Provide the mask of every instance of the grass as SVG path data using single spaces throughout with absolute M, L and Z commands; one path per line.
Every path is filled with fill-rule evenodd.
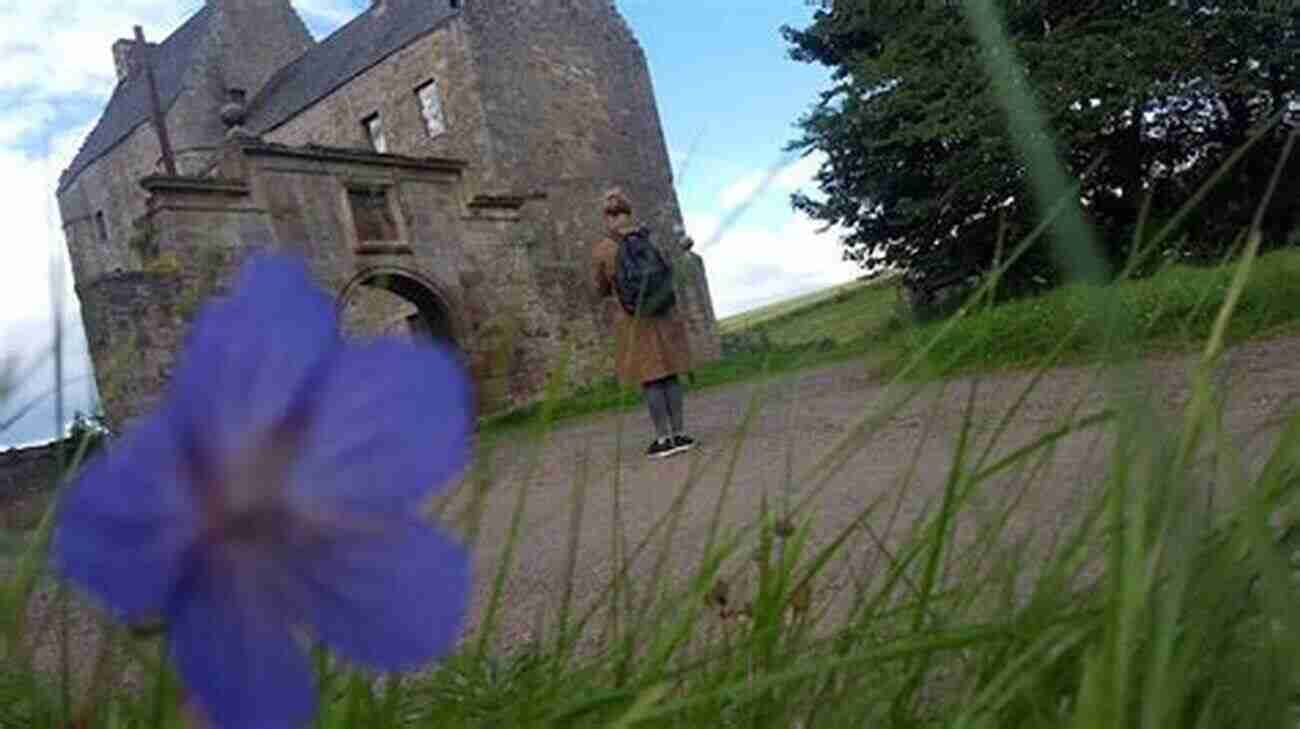
M 867 337 L 876 335 L 890 327 L 898 311 L 897 284 L 893 278 L 866 282 L 858 282 L 830 289 L 822 297 L 810 298 L 798 306 L 793 305 L 745 326 L 735 327 L 730 331 L 720 323 L 723 336 L 762 332 L 777 347 L 798 347 L 827 340 L 839 345 L 850 344 Z
M 859 324 L 870 326 L 872 321 L 887 314 L 897 280 L 897 275 L 883 275 L 877 278 L 853 281 L 770 304 L 719 320 L 718 329 L 723 336 L 760 328 L 770 331 L 775 342 L 792 345 L 808 340 L 799 333 L 799 324 L 803 323 L 812 312 L 825 310 L 835 312 L 834 317 L 814 327 L 817 331 L 817 337 L 826 336 L 838 340 L 854 339 L 861 334 Z
M 425 673 L 378 680 L 321 652 L 317 666 L 322 705 L 315 726 L 397 728 L 834 729 L 869 726 L 890 729 L 1180 729 L 1295 726 L 1300 713 L 1300 592 L 1292 560 L 1300 547 L 1300 413 L 1285 413 L 1260 453 L 1249 459 L 1226 422 L 1214 374 L 1230 341 L 1293 327 L 1300 298 L 1295 250 L 1258 257 L 1259 235 L 1251 234 L 1238 262 L 1221 269 L 1173 268 L 1147 281 L 1070 287 L 1038 299 L 982 309 L 936 325 L 797 348 L 788 343 L 700 370 L 701 387 L 868 352 L 888 355 L 887 388 L 832 448 L 785 479 L 799 485 L 799 499 L 766 501 L 744 524 L 723 522 L 723 506 L 742 488 L 735 471 L 761 402 L 757 397 L 711 465 L 723 474 L 719 488 L 701 493 L 698 468 L 663 486 L 663 500 L 635 541 L 616 511 L 607 553 L 582 555 L 608 566 L 608 586 L 587 600 L 571 595 L 587 492 L 606 485 L 586 468 L 577 469 L 568 520 L 552 525 L 569 532 L 562 600 L 533 638 L 504 652 L 494 609 L 462 648 Z M 55 519 L 50 512 L 30 538 L 2 542 L 10 557 L 0 581 L 0 726 L 95 729 L 193 726 L 181 714 L 182 690 L 153 641 L 118 632 L 84 667 L 68 660 L 67 609 L 33 622 L 28 607 L 44 573 L 44 547 Z M 885 422 L 922 394 L 924 378 L 955 371 L 1024 366 L 1036 371 L 1073 357 L 1095 360 L 1109 395 L 1104 409 L 1086 414 L 1079 399 L 1028 441 L 1008 442 L 1008 430 L 1043 379 L 1031 377 L 994 417 L 978 410 L 972 383 L 953 423 L 944 446 L 919 447 L 881 498 L 841 504 L 848 526 L 825 534 L 814 499 L 834 477 L 856 478 L 852 461 Z M 485 453 L 471 479 L 470 507 L 452 519 L 465 533 L 478 535 L 490 489 L 516 506 L 497 559 L 480 561 L 490 606 L 505 606 L 516 555 L 529 547 L 519 529 L 530 481 L 495 476 Z M 1057 449 L 1074 438 L 1097 438 L 1103 462 L 1076 503 L 1059 525 L 1014 526 L 1029 519 L 1023 493 L 1046 482 Z M 497 441 L 540 469 L 551 428 L 559 418 L 617 400 L 624 394 L 608 383 L 515 417 L 532 427 Z M 1194 347 L 1187 406 L 1172 416 L 1142 380 L 1133 356 L 1157 347 Z M 854 289 L 762 320 L 756 326 L 798 329 L 815 320 L 829 332 L 884 300 Z M 1013 87 L 1004 91 L 1043 197 L 1054 195 L 1055 161 L 1033 146 L 1048 136 Z M 943 465 L 935 498 L 920 512 L 900 509 L 922 463 Z M 681 540 L 691 516 L 708 523 L 704 549 L 668 562 L 662 549 Z M 1006 51 L 987 4 L 967 6 L 983 44 Z M 1062 239 L 1087 255 L 1088 241 L 1077 210 L 1066 211 Z M 38 670 L 28 646 L 43 633 L 60 655 L 54 669 Z M 848 564 L 850 577 L 825 596 L 841 609 L 830 613 L 808 595 Z M 109 679 L 125 673 L 144 678 L 130 687 Z M 580 638 L 599 638 L 585 651 Z
M 1118 336 L 1132 355 L 1194 351 L 1208 340 L 1216 319 L 1230 291 L 1239 264 L 1231 263 L 1215 267 L 1172 266 L 1152 277 L 1099 287 L 1069 285 L 1038 297 L 973 310 L 951 323 L 945 336 L 926 352 L 931 376 L 1033 367 L 1045 364 L 1069 364 L 1092 361 L 1105 354 L 1106 338 L 1094 327 L 1099 314 L 1092 302 L 1097 296 L 1106 296 L 1125 314 L 1126 330 L 1105 333 Z M 1262 256 L 1245 281 L 1225 335 L 1227 343 L 1296 332 L 1300 327 L 1300 249 L 1282 249 Z M 927 345 L 946 324 L 939 323 L 900 333 L 890 343 L 893 361 L 903 362 Z

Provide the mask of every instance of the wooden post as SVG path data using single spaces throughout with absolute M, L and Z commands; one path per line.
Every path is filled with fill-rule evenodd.
M 134 30 L 134 35 L 137 46 L 134 52 L 141 54 L 150 94 L 153 123 L 159 139 L 166 175 L 174 177 L 178 175 L 158 92 L 151 55 L 140 25 L 135 25 Z

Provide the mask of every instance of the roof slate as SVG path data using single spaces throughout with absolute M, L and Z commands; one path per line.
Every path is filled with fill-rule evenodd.
M 250 105 L 246 126 L 260 134 L 265 133 L 286 122 L 358 75 L 460 13 L 444 0 L 382 0 L 385 6 L 381 12 L 372 6 L 275 74 Z
M 60 192 L 73 181 L 82 171 L 122 141 L 139 125 L 149 120 L 152 114 L 149 90 L 146 75 L 138 70 L 117 83 L 104 112 L 76 155 L 61 179 Z M 207 4 L 160 44 L 150 44 L 160 101 L 164 110 L 168 110 L 181 91 L 186 71 L 190 68 L 192 57 L 208 31 L 212 12 Z

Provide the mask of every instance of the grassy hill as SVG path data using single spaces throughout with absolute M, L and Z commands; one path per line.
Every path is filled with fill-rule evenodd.
M 719 320 L 720 333 L 724 336 L 759 330 L 765 331 L 772 343 L 783 346 L 796 346 L 810 342 L 829 339 L 841 344 L 857 340 L 883 328 L 894 315 L 897 299 L 897 274 L 869 280 L 858 280 L 796 297 Z
M 881 362 L 899 364 L 924 348 L 939 373 L 1039 366 L 1050 353 L 1053 365 L 1086 360 L 1101 354 L 1101 342 L 1081 324 L 1095 316 L 1096 293 L 1083 286 L 1066 286 L 1045 295 L 974 310 L 958 321 L 916 326 L 904 323 L 898 316 L 896 278 L 837 286 L 727 318 L 720 323 L 726 350 L 748 354 L 768 348 L 774 351 L 817 345 L 820 355 L 800 359 L 792 365 L 869 352 Z M 1197 349 L 1207 340 L 1237 271 L 1237 263 L 1208 267 L 1173 265 L 1151 278 L 1117 283 L 1108 287 L 1108 296 L 1119 302 L 1128 320 L 1123 338 L 1139 351 Z M 1233 316 L 1224 333 L 1228 342 L 1300 332 L 1300 249 L 1288 247 L 1265 254 L 1254 265 L 1241 290 Z M 948 333 L 931 347 L 931 342 L 941 329 Z

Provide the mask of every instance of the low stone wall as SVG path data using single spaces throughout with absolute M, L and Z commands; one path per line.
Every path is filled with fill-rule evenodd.
M 38 524 L 47 506 L 58 481 L 58 449 L 64 443 L 52 443 L 46 445 L 0 451 L 0 529 L 30 529 Z

